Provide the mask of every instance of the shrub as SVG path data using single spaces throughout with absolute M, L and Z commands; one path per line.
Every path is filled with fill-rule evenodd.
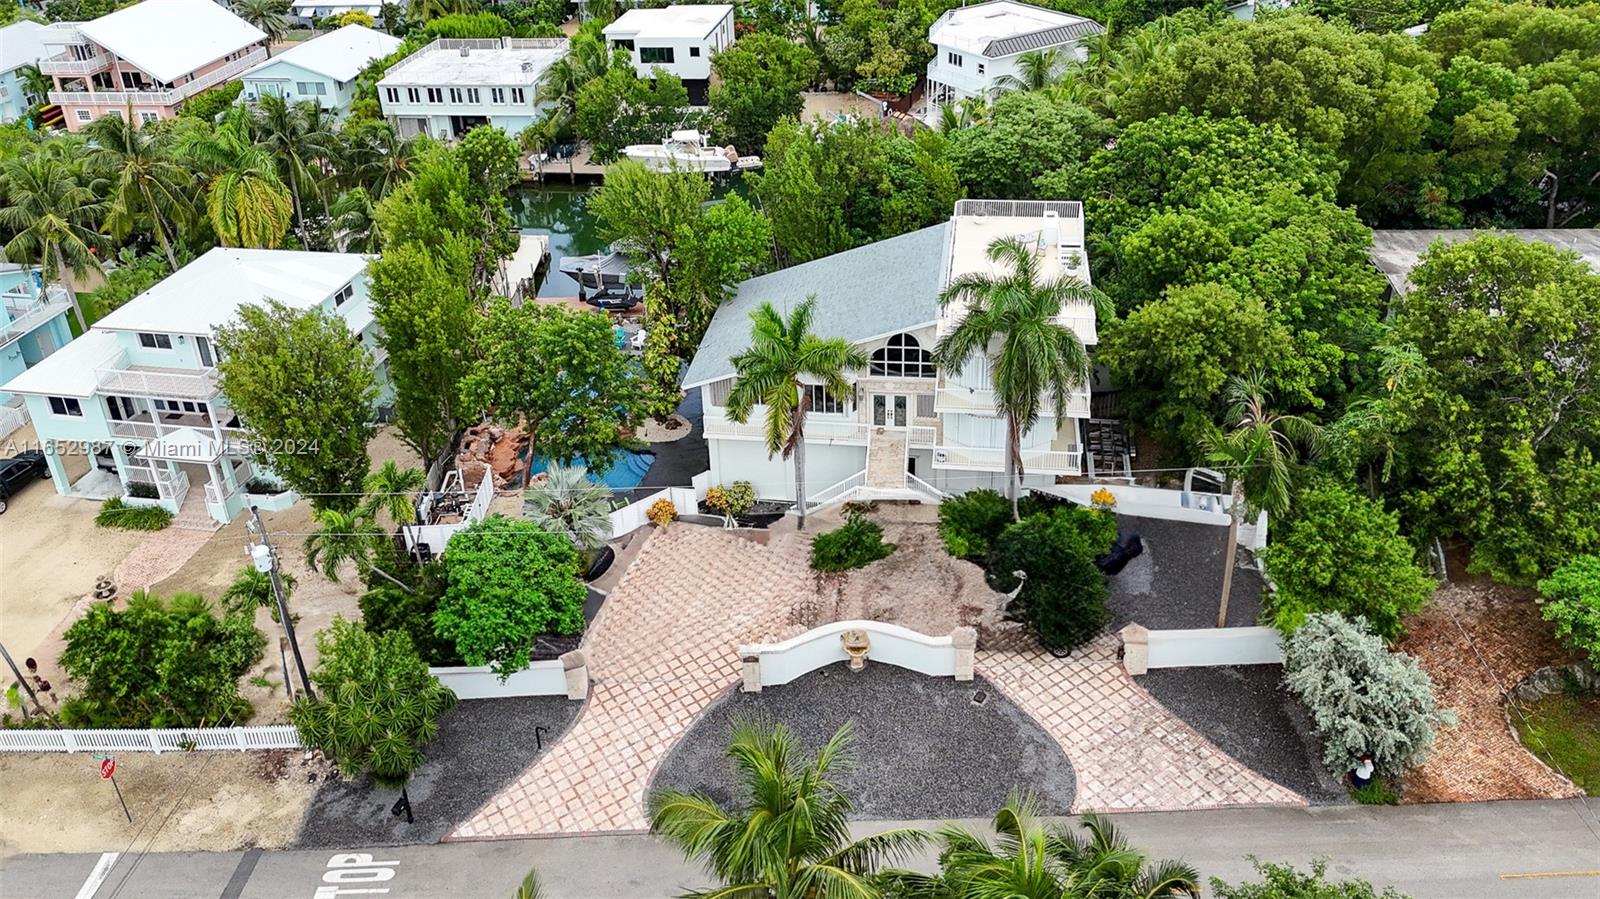
M 707 506 L 726 515 L 741 515 L 747 513 L 755 505 L 755 493 L 753 485 L 748 481 L 736 481 L 731 484 L 714 486 L 708 489 L 706 499 Z
M 1585 555 L 1577 557 L 1554 571 L 1551 576 L 1538 582 L 1538 589 L 1541 596 L 1541 613 L 1545 619 L 1554 623 L 1557 636 L 1570 648 L 1588 652 L 1592 659 L 1600 659 L 1600 555 Z
M 1261 882 L 1231 885 L 1217 878 L 1211 878 L 1212 893 L 1219 899 L 1407 899 L 1391 887 L 1385 888 L 1381 894 L 1369 883 L 1363 880 L 1329 881 L 1326 876 L 1327 862 L 1322 860 L 1312 861 L 1310 873 L 1302 872 L 1289 865 L 1264 863 L 1252 856 L 1250 860 Z
M 95 519 L 95 524 L 100 527 L 145 531 L 157 531 L 169 526 L 174 516 L 167 510 L 158 506 L 128 506 L 121 498 L 113 497 L 104 502 Z
M 993 542 L 1012 521 L 1010 503 L 995 490 L 973 490 L 963 495 L 944 500 L 939 507 L 939 534 L 947 550 L 952 556 L 979 562 L 987 557 Z
M 253 613 L 232 613 L 219 618 L 203 598 L 195 594 L 179 594 L 166 601 L 139 590 L 121 611 L 108 602 L 96 603 L 67 630 L 61 664 L 78 692 L 62 704 L 61 717 L 69 726 L 101 728 L 188 727 L 230 724 L 247 720 L 252 709 L 239 693 L 238 680 L 260 657 L 267 639 L 253 625 Z
M 1323 482 L 1303 491 L 1297 499 L 1294 517 L 1263 553 L 1266 569 L 1277 587 L 1265 602 L 1264 616 L 1284 633 L 1292 632 L 1313 612 L 1330 612 L 1366 618 L 1376 634 L 1393 640 L 1402 631 L 1401 617 L 1422 608 L 1436 584 L 1416 563 L 1414 547 L 1399 533 L 1398 516 L 1383 509 L 1382 504 L 1332 482 Z
M 267 495 L 273 495 L 286 491 L 284 485 L 275 480 L 259 476 L 254 476 L 245 483 L 245 490 L 246 494 Z
M 815 571 L 836 572 L 859 568 L 890 555 L 895 549 L 895 545 L 883 542 L 881 526 L 859 514 L 851 514 L 843 526 L 832 531 L 820 533 L 813 539 L 810 564 Z
M 203 119 L 209 122 L 214 122 L 218 116 L 234 104 L 243 88 L 243 81 L 235 80 L 203 92 L 185 101 L 179 114 L 183 116 Z
M 1348 619 L 1336 613 L 1313 613 L 1285 641 L 1285 685 L 1305 704 L 1324 743 L 1324 762 L 1333 773 L 1351 770 L 1362 755 L 1370 753 L 1378 776 L 1397 776 L 1407 767 L 1425 760 L 1432 746 L 1436 724 L 1454 721 L 1451 713 L 1437 709 L 1432 681 L 1411 656 L 1388 650 L 1381 638 L 1371 632 L 1364 618 Z
M 583 605 L 588 593 L 578 577 L 580 562 L 576 547 L 563 535 L 544 531 L 529 522 L 510 519 L 497 513 L 453 534 L 442 557 L 447 586 L 434 615 L 435 633 L 452 643 L 467 665 L 490 665 L 502 679 L 528 666 L 536 637 L 544 633 L 579 633 L 584 626 Z
M 660 527 L 665 527 L 677 519 L 678 515 L 675 505 L 671 500 L 663 498 L 658 500 L 651 505 L 646 514 L 650 521 Z
M 1026 573 L 1026 579 L 1015 601 L 1015 609 L 1027 620 L 1042 644 L 1055 652 L 1067 652 L 1095 637 L 1110 620 L 1105 579 L 1093 562 L 1095 557 L 1107 551 L 1116 539 L 1115 517 L 1106 512 L 1067 505 L 1037 513 L 1004 528 L 990 553 L 986 578 L 991 587 L 1006 593 L 1018 587 L 1015 571 Z
M 126 497 L 149 499 L 155 499 L 159 497 L 159 491 L 156 485 L 152 483 L 139 481 L 132 481 L 124 484 Z
M 382 634 L 392 630 L 406 633 L 418 655 L 431 666 L 461 665 L 461 659 L 452 642 L 439 636 L 435 631 L 434 617 L 446 587 L 446 578 L 441 561 L 399 567 L 391 573 L 412 588 L 408 591 L 378 578 L 359 599 L 362 626 L 371 633 Z

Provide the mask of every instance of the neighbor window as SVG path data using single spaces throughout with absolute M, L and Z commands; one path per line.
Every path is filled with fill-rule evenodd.
M 141 333 L 138 334 L 141 347 L 168 350 L 172 349 L 171 337 L 167 334 L 147 333 Z
M 952 52 L 947 52 L 947 63 L 956 67 L 963 67 L 963 59 L 962 55 Z
M 640 47 L 639 52 L 640 62 L 644 64 L 671 64 L 675 61 L 673 47 Z
M 976 71 L 978 75 L 985 75 L 985 63 L 978 63 L 976 66 Z
M 158 113 L 151 111 L 141 111 L 138 113 L 141 123 L 147 124 L 156 122 L 159 118 Z
M 521 104 L 525 102 L 525 89 L 520 87 L 515 87 L 510 89 L 511 99 L 512 103 L 517 104 Z
M 624 49 L 630 52 L 634 50 L 634 41 L 631 39 L 619 39 L 612 42 L 613 47 L 616 48 Z
M 345 284 L 334 296 L 334 302 L 336 307 L 340 306 L 351 298 L 353 294 L 353 284 Z
M 696 46 L 695 47 L 691 47 L 689 53 L 692 58 L 696 58 L 700 57 L 701 53 L 700 47 Z
M 466 101 L 472 104 L 476 104 L 480 103 L 480 92 L 478 88 L 465 88 Z
M 491 102 L 497 104 L 501 104 L 505 102 L 505 88 L 495 87 L 490 89 Z
M 83 413 L 80 402 L 77 398 L 51 396 L 48 400 L 51 411 L 54 415 L 65 416 L 82 417 Z
M 460 88 L 449 88 L 449 99 L 452 104 L 460 104 L 462 101 L 462 94 Z
M 810 411 L 820 413 L 843 413 L 847 411 L 847 404 L 829 393 L 822 385 L 804 385 L 810 396 L 811 407 Z
M 76 116 L 78 121 L 86 122 L 91 120 L 91 113 L 87 110 L 80 109 L 75 111 Z
M 930 356 L 911 335 L 897 334 L 890 337 L 885 346 L 874 351 L 870 359 L 869 374 L 875 376 L 913 378 L 935 378 L 935 369 Z
M 385 89 L 386 99 L 392 103 L 399 103 L 399 89 L 390 87 Z
M 443 103 L 443 90 L 440 88 L 430 88 L 425 89 L 427 90 L 427 98 L 429 103 Z
M 407 101 L 414 104 L 420 101 L 419 88 L 407 88 Z

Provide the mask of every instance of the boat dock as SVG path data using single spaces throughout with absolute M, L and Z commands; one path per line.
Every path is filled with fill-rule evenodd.
M 517 249 L 510 258 L 502 263 L 496 287 L 516 305 L 536 295 L 538 287 L 548 269 L 550 256 L 550 243 L 548 235 L 523 233 L 520 237 Z

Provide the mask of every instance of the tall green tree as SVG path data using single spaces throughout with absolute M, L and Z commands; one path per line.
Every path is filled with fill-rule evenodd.
M 193 216 L 193 175 L 173 157 L 169 135 L 161 129 L 136 124 L 130 107 L 123 116 L 104 115 L 95 120 L 84 130 L 91 137 L 95 167 L 106 171 L 106 183 L 100 189 L 110 200 L 105 227 L 115 238 L 124 239 L 137 227 L 148 227 L 166 258 L 171 272 L 180 268 L 174 245 Z
M 805 424 L 813 399 L 805 384 L 817 383 L 832 397 L 846 397 L 853 391 L 845 373 L 865 367 L 867 355 L 840 337 L 822 337 L 811 331 L 816 301 L 813 295 L 790 310 L 786 317 L 768 301 L 751 313 L 751 345 L 732 359 L 736 374 L 727 403 L 728 418 L 744 424 L 758 405 L 764 407 L 766 448 L 770 456 L 794 459 L 796 505 L 799 529 L 804 531 L 809 497 L 805 487 Z
M 236 15 L 250 24 L 258 28 L 266 34 L 270 52 L 270 43 L 279 42 L 285 39 L 292 28 L 288 15 L 288 3 L 284 0 L 238 0 L 233 8 Z
M 204 174 L 207 216 L 223 245 L 259 248 L 277 248 L 289 228 L 292 212 L 291 198 L 279 175 L 275 156 L 254 142 L 250 111 L 243 107 L 232 107 L 217 126 L 192 119 L 176 138 L 177 151 Z
M 373 405 L 378 394 L 372 359 L 351 333 L 341 317 L 316 309 L 300 311 L 273 300 L 264 306 L 246 305 L 239 308 L 236 322 L 217 328 L 219 387 L 243 421 L 249 442 L 258 448 L 258 458 L 317 509 L 351 510 L 359 503 L 369 465 L 367 445 L 374 433 Z
M 689 98 L 681 79 L 659 67 L 654 69 L 651 78 L 640 78 L 630 65 L 619 65 L 614 62 L 604 73 L 582 86 L 575 97 L 573 125 L 577 133 L 590 141 L 594 159 L 605 163 L 615 160 L 626 145 L 643 143 L 657 143 L 674 128 L 682 127 Z
M 852 729 L 846 724 L 821 747 L 813 760 L 801 759 L 796 739 L 787 727 L 741 723 L 734 726 L 727 751 L 748 798 L 744 805 L 726 809 L 705 794 L 655 789 L 648 798 L 651 831 L 699 863 L 723 886 L 689 896 L 768 896 L 786 899 L 827 896 L 866 899 L 879 895 L 874 879 L 885 866 L 906 856 L 926 843 L 926 834 L 913 828 L 894 829 L 851 841 L 848 826 L 850 799 L 828 778 L 847 764 Z
M 1089 383 L 1088 354 L 1079 335 L 1058 318 L 1072 306 L 1090 306 L 1102 317 L 1111 317 L 1106 297 L 1069 273 L 1042 280 L 1032 246 L 1018 238 L 1001 238 L 991 243 L 985 253 L 999 274 L 972 272 L 955 277 L 940 295 L 941 307 L 963 310 L 958 323 L 941 337 L 933 352 L 934 361 L 946 372 L 958 372 L 970 365 L 987 366 L 993 387 L 995 411 L 1006 420 L 1005 476 L 1014 519 L 1021 520 L 1017 512 L 1019 485 L 1024 475 L 1021 452 L 1021 438 L 1038 424 L 1049 401 L 1056 425 L 1064 419 L 1072 394 Z M 991 356 L 988 348 L 998 340 L 1000 350 Z
M 278 162 L 280 177 L 289 187 L 296 229 L 303 243 L 309 243 L 306 227 L 306 194 L 314 194 L 323 214 L 327 213 L 328 205 L 317 174 L 322 165 L 331 161 L 336 149 L 336 139 L 321 104 L 311 99 L 292 104 L 281 96 L 267 94 L 258 99 L 255 109 L 253 126 L 255 142 Z
M 72 280 L 102 268 L 95 254 L 101 242 L 95 228 L 106 207 L 63 163 L 41 151 L 0 163 L 0 185 L 6 202 L 0 205 L 0 227 L 14 234 L 4 248 L 7 259 L 38 263 L 47 282 L 58 280 L 66 290 L 81 332 L 88 327 Z
M 683 172 L 656 172 L 635 161 L 623 161 L 608 167 L 604 186 L 590 197 L 587 208 L 595 217 L 600 238 L 607 241 L 620 242 L 634 264 L 642 268 L 669 290 L 675 286 L 673 261 L 680 243 L 688 236 L 690 226 L 699 220 L 702 204 L 710 198 L 710 184 L 702 174 Z
M 476 333 L 482 356 L 462 381 L 463 401 L 470 410 L 522 428 L 529 436 L 533 452 L 550 460 L 572 465 L 581 457 L 592 472 L 603 472 L 611 466 L 625 430 L 636 418 L 638 379 L 632 362 L 615 344 L 611 323 L 606 317 L 561 306 L 531 304 L 515 307 L 502 298 L 495 301 Z
M 948 134 L 948 158 L 969 194 L 975 197 L 1026 199 L 1056 195 L 1036 189 L 1035 180 L 1047 173 L 1083 164 L 1095 150 L 1103 147 L 1110 134 L 1109 124 L 1086 106 L 1051 93 L 1022 91 L 1002 94 L 987 108 L 985 126 L 956 130 Z
M 805 105 L 801 93 L 817 77 L 818 61 L 809 49 L 779 34 L 758 32 L 743 37 L 712 58 L 712 67 L 719 81 L 709 92 L 709 105 L 721 133 L 741 152 L 752 152 L 763 146 L 772 127 L 782 118 L 800 118 Z
M 1148 864 L 1144 853 L 1130 846 L 1108 817 L 1090 814 L 1081 821 L 1082 837 L 1065 827 L 1040 822 L 1033 798 L 1014 794 L 991 821 L 997 836 L 993 844 L 984 836 L 951 825 L 940 828 L 940 872 L 934 876 L 896 870 L 889 878 L 907 897 L 1028 897 L 1032 899 L 1075 899 L 1079 897 L 1126 899 L 1200 895 L 1200 875 L 1193 867 L 1173 860 Z
M 340 616 L 335 617 L 328 630 L 318 633 L 319 664 L 311 676 L 319 691 L 317 700 L 301 695 L 288 712 L 304 743 L 332 758 L 344 778 L 352 780 L 367 774 L 379 786 L 404 789 L 414 771 L 426 760 L 421 749 L 437 735 L 440 718 L 456 704 L 456 695 L 432 676 L 403 632 L 391 631 L 376 636 Z

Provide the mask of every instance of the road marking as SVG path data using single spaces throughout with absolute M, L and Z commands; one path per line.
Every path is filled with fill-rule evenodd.
M 256 848 L 245 852 L 225 887 L 220 899 L 239 899 L 253 872 L 262 854 L 262 849 Z
M 1500 879 L 1533 879 L 1575 877 L 1600 877 L 1600 869 L 1589 870 L 1542 872 L 1516 873 L 1499 874 Z
M 336 899 L 340 896 L 361 894 L 368 895 L 390 893 L 389 888 L 363 885 L 386 882 L 394 878 L 399 860 L 375 860 L 371 853 L 340 853 L 332 856 L 322 877 L 322 884 L 316 888 L 314 899 Z
M 110 873 L 120 855 L 116 852 L 108 852 L 102 854 L 87 878 L 76 895 L 76 899 L 91 899 Z

